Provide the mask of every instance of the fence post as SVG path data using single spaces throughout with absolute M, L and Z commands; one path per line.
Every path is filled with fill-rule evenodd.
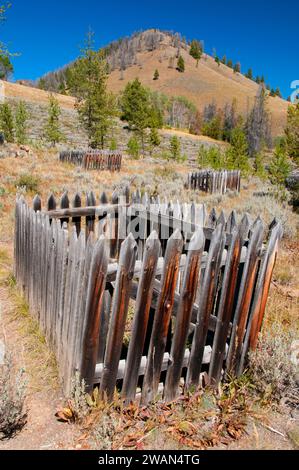
M 113 398 L 114 390 L 116 382 L 119 361 L 121 352 L 123 336 L 124 332 L 130 296 L 130 288 L 134 270 L 136 255 L 136 244 L 132 234 L 130 234 L 123 243 L 121 248 L 114 294 L 112 304 L 112 310 L 104 362 L 104 368 L 101 380 L 100 390 L 103 397 L 107 397 L 110 402 Z
M 189 389 L 193 386 L 198 387 L 200 373 L 209 323 L 210 315 L 211 315 L 214 302 L 214 294 L 216 286 L 225 240 L 225 235 L 223 231 L 223 225 L 218 225 L 212 236 L 211 245 L 209 250 L 201 292 L 197 320 L 194 332 L 190 357 L 186 380 L 186 388 Z
M 161 284 L 161 290 L 159 296 L 158 305 L 156 310 L 147 360 L 142 392 L 141 404 L 146 404 L 154 399 L 158 389 L 160 375 L 165 348 L 171 316 L 174 301 L 174 297 L 179 271 L 179 265 L 183 244 L 181 233 L 177 229 L 167 243 L 163 273 Z
M 160 248 L 160 243 L 156 232 L 152 232 L 146 242 L 145 246 L 143 262 L 138 287 L 131 337 L 126 361 L 126 365 L 122 389 L 122 396 L 127 402 L 134 401 L 138 379 L 138 375 L 146 334 L 151 304 L 153 285 Z
M 164 396 L 166 401 L 171 401 L 176 398 L 180 380 L 186 344 L 194 301 L 198 285 L 201 258 L 204 247 L 204 237 L 203 230 L 199 229 L 193 236 L 188 247 L 188 254 L 184 273 L 183 284 L 180 295 L 180 300 L 176 317 L 176 325 L 170 355 L 171 360 L 167 371 Z
M 101 320 L 100 316 L 103 297 L 105 289 L 108 261 L 108 255 L 104 236 L 101 236 L 94 246 L 92 259 L 90 269 L 88 284 L 86 304 L 84 316 L 83 333 L 83 340 L 81 348 L 79 347 L 80 355 L 82 359 L 80 370 L 80 376 L 84 379 L 87 386 L 87 391 L 91 391 L 93 383 L 97 358 L 99 339 L 100 324 Z

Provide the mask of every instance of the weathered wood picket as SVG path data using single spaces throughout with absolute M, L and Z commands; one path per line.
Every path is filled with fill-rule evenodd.
M 42 211 L 41 199 L 35 196 L 32 210 L 21 196 L 16 203 L 15 241 L 15 276 L 29 303 L 30 310 L 38 322 L 56 356 L 65 393 L 69 393 L 72 379 L 76 371 L 85 379 L 89 391 L 98 383 L 102 395 L 112 400 L 116 385 L 126 403 L 139 398 L 144 405 L 162 393 L 164 400 L 171 401 L 181 393 L 199 385 L 203 372 L 212 386 L 217 386 L 225 373 L 240 375 L 244 370 L 248 349 L 256 347 L 257 337 L 262 325 L 272 273 L 282 232 L 281 224 L 275 220 L 267 230 L 259 217 L 253 224 L 246 213 L 239 223 L 233 211 L 227 220 L 222 212 L 218 218 L 214 209 L 207 218 L 204 206 L 189 208 L 168 204 L 166 209 L 158 199 L 155 211 L 148 196 L 134 193 L 130 203 L 128 190 L 121 195 L 114 194 L 110 204 L 106 195 L 102 193 L 99 206 L 93 194 L 87 194 L 87 206 L 81 207 L 81 197 L 76 195 L 71 209 L 67 194 L 62 195 L 59 210 L 53 195 L 48 200 L 46 211 Z M 137 236 L 132 227 L 139 225 Z M 130 341 L 124 344 L 124 333 Z M 170 232 L 166 233 L 166 224 L 170 225 Z
M 93 150 L 90 149 L 85 151 L 62 151 L 59 155 L 59 159 L 61 162 L 65 162 L 80 166 L 87 170 L 91 170 L 95 169 L 99 170 L 120 171 L 122 162 L 122 154 L 118 152 L 111 151 L 107 151 Z
M 203 170 L 198 172 L 189 173 L 188 178 L 186 185 L 187 189 L 198 190 L 213 194 L 217 193 L 221 194 L 225 194 L 228 190 L 240 192 L 241 175 L 240 171 L 226 171 L 228 170 L 219 171 Z

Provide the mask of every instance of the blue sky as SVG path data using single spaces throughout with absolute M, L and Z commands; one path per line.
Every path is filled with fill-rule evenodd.
M 235 61 L 240 60 L 243 72 L 252 66 L 255 75 L 264 75 L 267 81 L 275 88 L 279 86 L 285 98 L 291 94 L 290 84 L 294 80 L 299 80 L 298 33 L 298 5 L 295 0 L 283 1 L 273 1 L 253 0 L 246 2 L 231 0 L 222 1 L 180 0 L 121 1 L 115 0 L 106 1 L 86 0 L 11 0 L 12 6 L 7 15 L 7 20 L 0 28 L 0 39 L 8 44 L 11 50 L 22 54 L 13 59 L 15 70 L 14 79 L 34 79 L 71 61 L 78 55 L 79 46 L 83 43 L 85 33 L 90 26 L 96 33 L 96 46 L 104 45 L 117 38 L 128 35 L 135 31 L 150 28 L 157 28 L 176 31 L 189 39 L 196 38 L 204 40 L 207 52 L 211 52 L 214 47 L 219 56 L 225 55 Z

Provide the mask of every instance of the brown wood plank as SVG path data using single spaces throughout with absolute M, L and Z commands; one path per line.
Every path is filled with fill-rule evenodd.
M 250 241 L 247 254 L 247 259 L 244 266 L 241 283 L 239 290 L 238 300 L 235 313 L 234 315 L 233 326 L 227 360 L 227 373 L 231 375 L 235 375 L 240 358 L 240 354 L 244 337 L 249 311 L 258 265 L 258 256 L 261 249 L 264 232 L 263 222 L 258 221 L 255 226 Z
M 158 388 L 162 363 L 164 354 L 174 300 L 174 296 L 178 278 L 180 257 L 182 252 L 183 242 L 181 234 L 177 229 L 168 241 L 165 256 L 165 264 L 161 284 L 161 290 L 155 315 L 151 338 L 146 369 L 145 374 L 142 391 L 142 403 L 147 404 L 154 399 Z
M 115 290 L 113 298 L 112 311 L 104 363 L 104 371 L 100 386 L 101 394 L 111 401 L 113 397 L 117 374 L 118 364 L 120 357 L 125 326 L 130 296 L 130 287 L 133 275 L 136 256 L 136 244 L 132 235 L 130 234 L 123 243 L 120 250 L 119 265 L 116 281 Z
M 96 243 L 94 247 L 89 277 L 86 303 L 84 316 L 83 331 L 83 339 L 82 350 L 80 344 L 77 346 L 81 353 L 82 360 L 80 374 L 87 385 L 87 391 L 91 391 L 94 377 L 97 358 L 97 354 L 99 339 L 100 324 L 101 320 L 100 316 L 103 296 L 105 289 L 108 260 L 108 254 L 106 249 L 105 238 L 101 237 Z M 76 341 L 80 341 L 78 335 L 76 335 Z
M 215 289 L 216 289 L 218 274 L 221 262 L 222 252 L 224 245 L 225 236 L 223 231 L 224 227 L 220 223 L 217 227 L 213 234 L 209 251 L 207 266 L 205 270 L 202 288 L 201 291 L 198 313 L 192 344 L 190 362 L 187 373 L 186 382 L 186 388 L 197 387 L 198 386 L 204 350 L 211 315 L 213 310 Z
M 243 240 L 242 240 L 240 232 L 235 228 L 232 233 L 232 242 L 229 248 L 221 290 L 220 301 L 217 314 L 217 324 L 213 341 L 212 354 L 209 371 L 210 382 L 213 386 L 217 386 L 220 380 L 226 345 L 230 322 L 232 320 L 235 292 L 237 284 L 238 272 Z
M 186 265 L 184 273 L 183 283 L 176 318 L 176 325 L 171 349 L 170 358 L 171 358 L 167 372 L 165 388 L 165 401 L 173 401 L 177 395 L 179 383 L 181 375 L 186 344 L 189 331 L 193 305 L 198 285 L 202 255 L 204 247 L 204 235 L 202 230 L 197 230 L 193 236 L 189 245 Z
M 136 390 L 138 379 L 138 372 L 143 351 L 151 304 L 153 285 L 160 249 L 160 243 L 156 232 L 152 232 L 148 238 L 145 245 L 144 255 L 139 282 L 133 321 L 131 336 L 126 363 L 126 367 L 122 389 L 122 397 L 128 402 L 135 399 Z

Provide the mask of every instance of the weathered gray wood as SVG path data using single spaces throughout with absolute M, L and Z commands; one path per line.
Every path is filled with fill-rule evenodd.
M 94 246 L 93 255 L 90 270 L 84 319 L 83 328 L 83 343 L 81 353 L 82 360 L 80 374 L 87 385 L 87 391 L 91 391 L 94 377 L 97 358 L 101 317 L 100 316 L 103 296 L 105 288 L 108 262 L 108 254 L 106 249 L 105 238 L 101 237 Z M 75 340 L 79 341 L 77 335 Z
M 46 213 L 49 217 L 62 219 L 71 217 L 75 217 L 100 216 L 104 214 L 116 214 L 118 210 L 118 205 L 112 204 L 102 204 L 102 205 L 91 207 L 70 208 L 64 209 L 59 209 L 47 212 Z
M 103 363 L 105 354 L 106 344 L 110 319 L 111 307 L 112 298 L 109 290 L 106 290 L 104 293 L 102 302 L 100 318 L 100 323 L 99 340 L 97 356 L 97 363 Z
M 156 232 L 152 232 L 146 242 L 145 247 L 144 255 L 136 300 L 131 336 L 126 363 L 126 367 L 122 389 L 122 397 L 128 402 L 135 399 L 136 390 L 138 379 L 138 373 L 144 345 L 151 303 L 153 289 L 153 285 L 158 259 L 160 248 L 160 243 Z
M 255 349 L 257 344 L 258 336 L 261 329 L 265 311 L 267 298 L 269 293 L 270 285 L 275 264 L 278 250 L 279 243 L 283 234 L 282 225 L 279 223 L 273 227 L 266 253 L 262 261 L 262 266 L 261 266 L 252 306 L 250 336 L 250 345 L 251 349 Z
M 33 209 L 35 212 L 40 211 L 41 211 L 41 199 L 39 195 L 36 195 L 33 200 Z
M 161 284 L 161 290 L 155 315 L 151 338 L 142 392 L 142 403 L 146 404 L 154 399 L 157 391 L 163 359 L 174 300 L 175 289 L 177 284 L 177 280 L 179 271 L 179 263 L 183 245 L 182 236 L 177 229 L 168 241 L 165 256 L 165 264 Z
M 228 233 L 232 233 L 233 231 L 237 226 L 237 216 L 235 211 L 233 210 L 229 216 L 227 222 L 226 226 L 226 230 Z
M 234 317 L 233 325 L 227 361 L 227 370 L 230 375 L 234 375 L 239 363 L 241 350 L 245 332 L 246 324 L 248 318 L 249 310 L 257 272 L 258 264 L 258 258 L 261 248 L 264 231 L 263 223 L 259 220 L 256 224 L 250 240 L 247 254 L 247 258 L 244 267 L 241 284 L 239 290 L 238 300 Z
M 237 283 L 239 266 L 243 241 L 239 231 L 235 228 L 232 234 L 233 235 L 232 242 L 229 249 L 222 283 L 220 300 L 217 315 L 217 323 L 212 350 L 212 354 L 209 371 L 210 382 L 213 386 L 217 386 L 221 377 L 221 372 L 225 353 L 225 349 L 230 323 L 232 319 L 234 300 Z
M 161 370 L 167 370 L 164 394 L 168 401 L 176 396 L 182 368 L 188 366 L 186 389 L 190 387 L 188 380 L 197 371 L 190 365 L 195 361 L 200 373 L 202 351 L 205 351 L 207 330 L 215 331 L 210 372 L 211 383 L 218 384 L 230 334 L 236 338 L 231 340 L 229 348 L 237 343 L 235 369 L 237 376 L 243 369 L 249 344 L 254 345 L 262 322 L 280 235 L 279 223 L 275 221 L 270 227 L 270 240 L 266 253 L 262 244 L 263 234 L 258 235 L 261 222 L 258 218 L 249 230 L 250 222 L 247 216 L 243 217 L 236 237 L 236 217 L 232 212 L 226 224 L 226 235 L 223 229 L 225 218 L 220 214 L 217 229 L 204 227 L 202 231 L 210 243 L 205 244 L 209 253 L 202 253 L 200 262 L 194 270 L 192 254 L 174 256 L 172 260 L 172 273 L 165 276 L 167 260 L 156 253 L 156 265 L 152 272 L 147 267 L 144 240 L 139 238 L 140 260 L 125 274 L 118 263 L 110 263 L 106 281 L 101 289 L 101 299 L 90 317 L 86 314 L 91 296 L 87 295 L 95 244 L 93 235 L 88 238 L 86 248 L 83 233 L 77 238 L 78 226 L 69 235 L 65 221 L 62 227 L 60 220 L 79 217 L 103 218 L 105 224 L 110 221 L 114 224 L 112 212 L 107 211 L 111 205 L 93 206 L 92 211 L 82 214 L 75 211 L 87 208 L 60 209 L 56 218 L 51 210 L 44 213 L 30 209 L 20 197 L 16 202 L 16 218 L 14 244 L 16 279 L 23 289 L 31 311 L 36 316 L 52 350 L 56 353 L 65 391 L 69 391 L 72 378 L 76 370 L 80 371 L 91 387 L 97 377 L 101 378 L 101 391 L 111 399 L 117 378 L 124 378 L 122 394 L 127 401 L 134 400 L 138 377 L 145 373 L 142 399 L 146 402 L 154 398 L 159 386 Z M 189 242 L 193 232 L 198 230 L 203 217 L 194 203 L 188 213 L 187 207 L 171 201 L 158 201 L 158 211 L 152 210 L 148 194 L 137 195 L 136 200 L 141 200 L 146 210 L 131 206 L 122 223 L 118 218 L 117 224 L 126 225 L 131 217 L 139 217 L 144 224 L 144 234 L 155 224 L 160 232 L 168 226 L 171 232 L 176 229 L 182 244 L 181 231 L 185 241 Z M 129 299 L 137 299 L 128 357 L 125 362 L 125 370 L 120 355 Z M 142 357 L 149 309 L 156 309 L 148 358 Z M 165 344 L 171 317 L 176 317 L 175 327 L 170 354 L 165 364 Z M 212 179 L 208 176 L 202 184 L 219 190 L 225 185 L 225 172 Z M 186 360 L 185 339 L 193 333 L 192 349 Z M 107 345 L 106 340 L 109 320 L 111 293 L 113 306 Z M 99 375 L 95 367 L 104 361 L 106 367 Z M 215 238 L 221 226 L 218 251 L 215 247 Z M 237 172 L 228 183 L 237 185 Z M 54 208 L 56 203 L 48 199 L 47 209 Z M 213 226 L 216 222 L 216 211 L 211 218 Z M 162 254 L 167 247 L 165 239 Z M 118 229 L 117 240 L 122 238 Z M 201 184 L 196 178 L 195 185 Z M 66 193 L 62 199 L 68 200 Z M 196 274 L 201 280 L 196 282 Z M 196 348 L 199 354 L 193 355 Z M 188 243 L 183 247 L 188 250 Z
M 195 298 L 200 272 L 201 257 L 204 247 L 204 235 L 202 230 L 198 230 L 193 236 L 188 248 L 188 253 L 183 282 L 178 309 L 176 317 L 176 325 L 171 349 L 169 366 L 167 372 L 165 388 L 165 401 L 171 401 L 176 398 L 183 365 L 185 347 L 188 335 L 193 305 Z
M 130 296 L 130 287 L 133 275 L 136 256 L 136 244 L 131 233 L 122 244 L 120 252 L 118 273 L 117 274 L 115 290 L 113 299 L 111 319 L 109 330 L 104 363 L 104 371 L 100 387 L 101 392 L 110 402 L 113 397 L 117 374 L 118 364 L 120 357 L 125 326 Z
M 94 379 L 94 383 L 97 384 L 101 382 L 101 378 L 103 373 L 104 365 L 103 363 L 97 363 L 96 368 Z M 119 361 L 117 375 L 117 380 L 120 380 L 124 378 L 126 367 L 126 361 L 127 360 L 123 359 Z M 138 373 L 139 377 L 144 375 L 146 367 L 147 356 L 142 356 Z M 211 355 L 211 347 L 206 345 L 203 358 L 203 364 L 209 364 Z M 170 353 L 166 352 L 163 357 L 161 371 L 166 371 L 168 368 L 170 357 Z M 183 367 L 187 367 L 189 361 L 190 355 L 190 350 L 186 349 L 184 353 Z M 138 393 L 135 397 L 137 398 Z
M 63 212 L 66 211 L 66 213 L 69 209 L 70 204 L 67 192 L 65 192 L 62 196 L 61 198 L 60 205 L 61 209 L 59 210 Z M 69 222 L 69 218 L 68 218 L 65 213 L 65 216 L 62 216 L 61 221 L 61 225 L 63 225 L 63 223 L 67 223 Z M 53 218 L 56 216 L 54 215 L 56 211 L 51 211 L 47 214 L 51 217 L 49 218 Z
M 76 228 L 77 235 L 78 237 L 81 231 L 81 218 L 80 216 L 78 217 L 74 217 L 73 216 L 72 221 Z M 76 193 L 73 202 L 73 208 L 80 208 L 81 206 L 81 198 L 79 193 Z
M 212 237 L 211 244 L 209 251 L 207 266 L 205 270 L 198 313 L 197 321 L 194 333 L 192 344 L 190 361 L 187 373 L 186 384 L 187 389 L 198 386 L 203 354 L 209 325 L 209 320 L 212 313 L 214 302 L 214 294 L 217 282 L 218 271 L 220 267 L 222 253 L 224 241 L 223 225 L 218 225 Z
M 64 305 L 63 310 L 63 316 L 62 333 L 61 337 L 62 345 L 61 349 L 62 351 L 62 357 L 61 359 L 63 375 L 66 375 L 67 380 L 63 383 L 67 384 L 68 377 L 67 376 L 68 350 L 68 339 L 69 325 L 71 320 L 72 308 L 72 302 L 75 294 L 74 289 L 75 279 L 76 281 L 77 262 L 79 255 L 78 244 L 78 240 L 75 227 L 72 227 L 69 244 L 69 249 L 68 256 L 66 277 Z
M 95 216 L 93 213 L 92 215 L 88 215 L 86 218 L 86 239 L 88 239 L 90 233 L 95 231 L 94 230 Z M 86 207 L 95 207 L 96 205 L 96 200 L 94 195 L 92 191 L 88 193 L 86 199 Z

